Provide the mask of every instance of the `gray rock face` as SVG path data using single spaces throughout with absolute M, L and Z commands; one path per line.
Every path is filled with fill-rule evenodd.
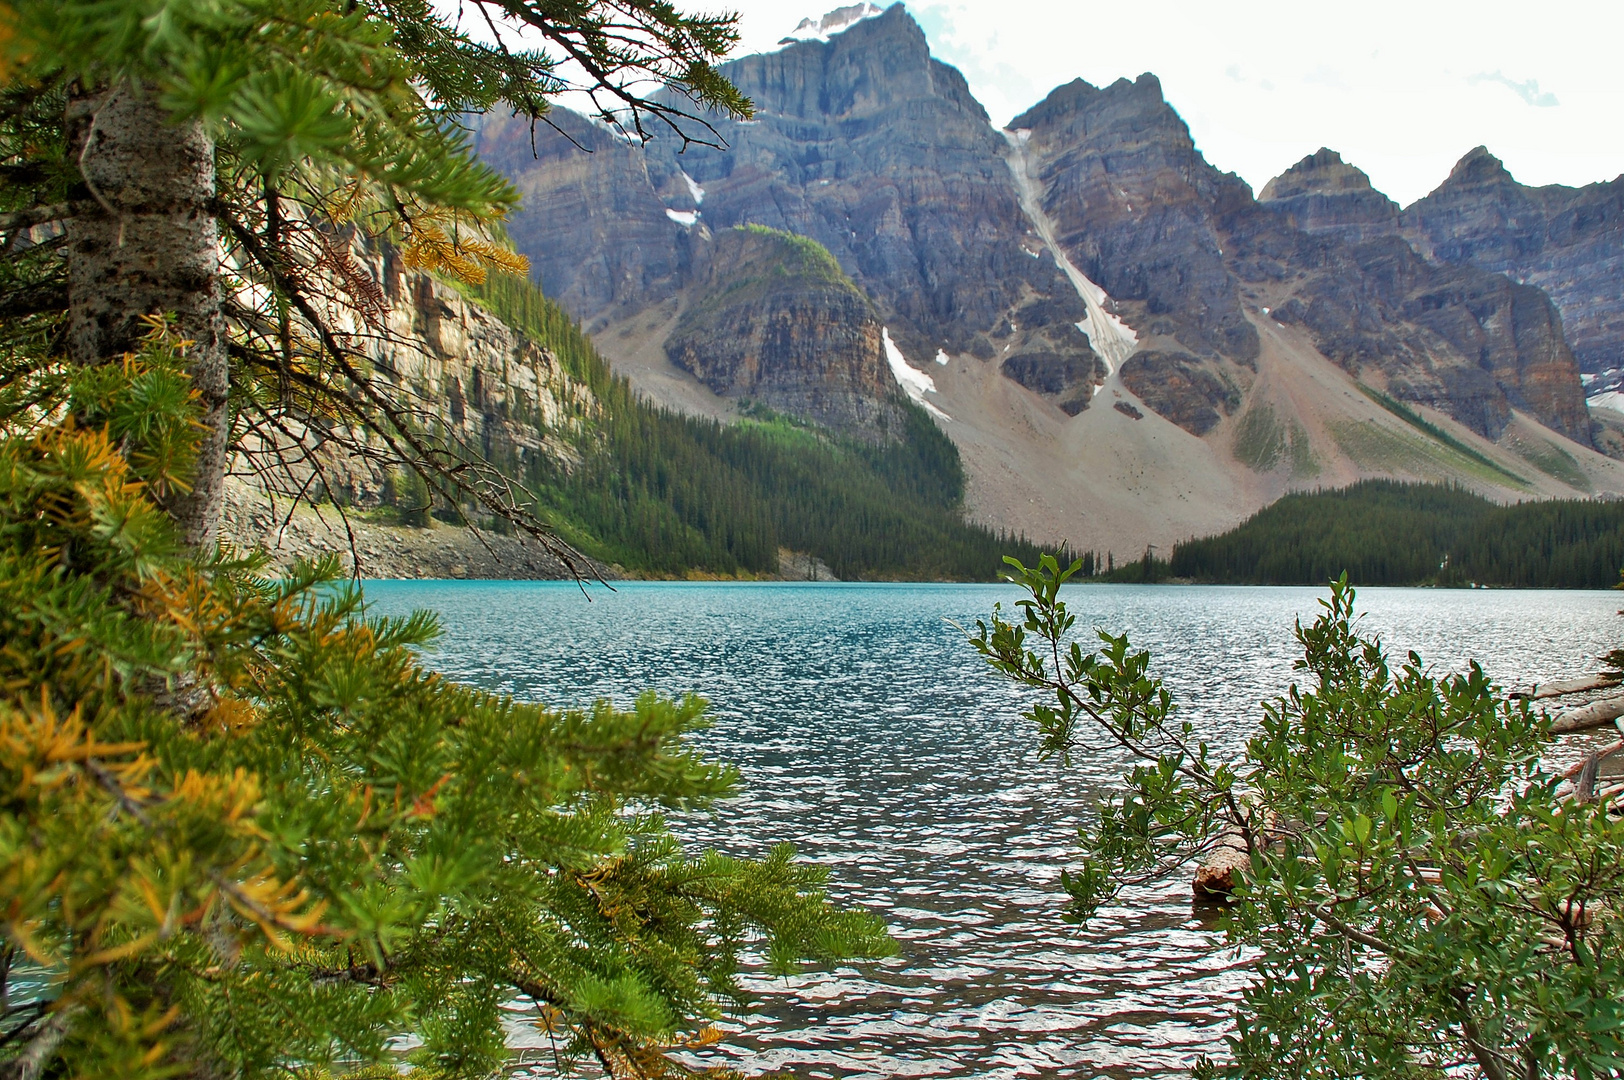
M 1439 408 L 1490 439 L 1500 436 L 1515 406 L 1588 446 L 1591 439 L 1575 362 L 1562 337 L 1560 321 L 1543 294 L 1472 267 L 1434 267 L 1399 237 L 1392 205 L 1370 189 L 1364 175 L 1327 150 L 1312 156 L 1269 185 L 1260 203 L 1241 180 L 1207 165 L 1152 75 L 1098 89 L 1079 81 L 1060 88 L 1013 123 L 1029 130 L 1045 187 L 1044 205 L 1073 261 L 1112 295 L 1156 357 L 1124 365 L 1123 380 L 1160 412 L 1199 435 L 1234 408 L 1236 388 L 1245 388 L 1258 353 L 1258 337 L 1245 309 L 1270 305 L 1278 321 L 1300 323 L 1313 334 L 1321 351 L 1356 374 L 1375 367 L 1395 395 Z
M 1624 369 L 1624 177 L 1579 188 L 1562 186 L 1530 187 L 1517 182 L 1498 159 L 1481 146 L 1465 155 L 1440 187 L 1402 212 L 1404 233 L 1420 251 L 1439 261 L 1502 273 L 1545 290 L 1560 310 L 1566 336 L 1583 372 L 1600 373 Z
M 668 295 L 692 262 L 691 232 L 670 217 L 649 179 L 644 153 L 587 119 L 560 108 L 548 115 L 556 128 L 494 113 L 480 117 L 473 142 L 480 157 L 514 182 L 523 195 L 525 212 L 514 215 L 507 227 L 515 247 L 529 257 L 534 278 L 545 293 L 583 320 L 616 308 L 635 308 Z
M 1234 276 L 1226 265 L 1217 219 L 1232 206 L 1251 202 L 1251 192 L 1239 178 L 1211 168 L 1196 150 L 1184 123 L 1163 99 L 1160 82 L 1147 73 L 1134 81 L 1121 80 L 1102 91 L 1079 79 L 1060 88 L 1010 124 L 1015 129 L 1029 129 L 1045 192 L 1044 207 L 1055 224 L 1060 242 L 1078 268 L 1120 304 L 1139 305 L 1133 324 L 1141 334 L 1174 339 L 1192 354 L 1251 362 L 1259 350 L 1256 331 L 1245 318 Z
M 832 36 L 733 61 L 723 69 L 756 104 L 755 120 L 717 123 L 726 151 L 657 138 L 646 148 L 630 148 L 579 118 L 556 118 L 592 155 L 538 129 L 533 156 L 527 128 L 492 122 L 480 134 L 480 153 L 514 178 L 530 198 L 511 231 L 548 290 L 586 322 L 708 288 L 711 237 L 733 226 L 760 224 L 818 240 L 870 300 L 881 324 L 916 364 L 940 350 L 977 357 L 1076 416 L 1107 370 L 1076 325 L 1088 311 L 1030 227 L 1008 161 L 1012 146 L 990 124 L 958 72 L 932 59 L 921 29 L 898 5 Z M 1461 261 L 1428 261 L 1403 238 L 1396 206 L 1369 186 L 1368 177 L 1328 149 L 1307 157 L 1254 197 L 1245 182 L 1206 163 L 1154 75 L 1098 88 L 1079 80 L 1059 88 L 1011 125 L 1029 131 L 1022 150 L 1059 246 L 1077 269 L 1102 288 L 1137 335 L 1141 353 L 1121 364 L 1124 383 L 1152 407 L 1199 435 L 1235 410 L 1256 376 L 1261 312 L 1306 328 L 1323 354 L 1398 396 L 1442 409 L 1491 439 L 1500 436 L 1515 407 L 1584 444 L 1592 440 L 1577 369 L 1556 311 L 1539 290 Z M 778 297 L 776 314 L 736 311 L 667 355 L 736 394 L 745 356 L 727 342 L 736 332 L 762 364 L 776 363 L 765 328 L 790 311 Z M 807 378 L 810 329 L 849 323 L 807 310 L 780 344 L 794 379 Z M 766 369 L 745 379 L 751 386 L 775 386 Z M 851 409 L 803 405 L 849 421 Z
M 1399 206 L 1372 186 L 1366 173 L 1346 162 L 1333 150 L 1322 148 L 1266 184 L 1257 200 L 1280 212 L 1296 227 L 1312 234 L 1327 234 L 1356 243 L 1394 234 L 1398 229 Z
M 1066 414 L 1074 416 L 1087 408 L 1100 373 L 1097 361 L 1049 352 L 1027 352 L 1005 359 L 1001 364 L 1002 374 L 1036 393 L 1051 398 Z
M 1241 393 L 1221 372 L 1202 364 L 1188 353 L 1145 350 L 1136 353 L 1123 365 L 1122 383 L 1156 412 L 1196 435 L 1204 435 L 1218 423 L 1222 416 L 1235 412 L 1241 401 Z
M 684 314 L 664 345 L 670 361 L 693 374 L 719 395 L 757 400 L 777 409 L 871 441 L 898 437 L 904 428 L 900 400 L 883 353 L 881 324 L 870 301 L 840 270 L 826 251 L 804 238 L 765 229 L 728 229 L 719 233 L 692 290 L 697 300 Z
M 755 121 L 719 125 L 730 150 L 693 147 L 680 154 L 672 140 L 657 140 L 649 147 L 650 173 L 663 193 L 681 194 L 683 171 L 704 190 L 701 214 L 712 229 L 753 222 L 811 237 L 825 246 L 870 296 L 899 346 L 917 361 L 940 349 L 983 355 L 1025 351 L 1025 345 L 1089 362 L 1069 328 L 1086 314 L 1080 301 L 1049 259 L 1034 258 L 1023 213 L 1002 155 L 1003 141 L 957 71 L 931 58 L 924 34 L 899 4 L 825 41 L 808 41 L 729 63 L 722 70 L 756 103 Z
M 899 4 L 825 41 L 807 41 L 726 64 L 723 70 L 755 101 L 756 119 L 746 122 L 717 121 L 726 151 L 660 138 L 644 149 L 630 147 L 582 118 L 556 109 L 552 119 L 590 155 L 553 130 L 529 127 L 514 121 L 488 121 L 477 135 L 480 156 L 514 180 L 527 197 L 509 230 L 545 290 L 585 322 L 670 297 L 694 280 L 710 232 L 745 224 L 764 225 L 813 238 L 827 248 L 868 296 L 898 345 L 917 364 L 941 349 L 991 360 L 1029 356 L 1013 370 L 1044 368 L 1043 386 L 1064 370 L 1057 404 L 1080 409 L 1101 369 L 1077 323 L 1087 315 L 1083 303 L 1030 234 L 996 132 L 959 73 L 931 58 L 922 32 Z

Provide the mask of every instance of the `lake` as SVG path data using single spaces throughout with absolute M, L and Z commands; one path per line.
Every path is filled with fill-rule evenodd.
M 375 613 L 437 610 L 447 633 L 430 662 L 456 679 L 523 698 L 574 706 L 603 696 L 624 704 L 642 689 L 705 695 L 716 717 L 701 745 L 741 768 L 746 786 L 740 798 L 676 823 L 685 840 L 748 856 L 786 839 L 830 871 L 833 895 L 881 914 L 902 946 L 899 957 L 876 965 L 749 983 L 764 999 L 713 1062 L 811 1077 L 1169 1076 L 1184 1072 L 1200 1053 L 1222 1054 L 1229 1007 L 1245 976 L 1212 929 L 1211 912 L 1192 907 L 1187 875 L 1128 893 L 1084 931 L 1063 922 L 1059 873 L 1070 859 L 1077 824 L 1121 772 L 1121 759 L 1039 763 L 1032 730 L 1018 715 L 1027 694 L 996 679 L 957 631 L 1018 594 L 1007 586 L 816 584 L 621 583 L 612 592 L 552 582 L 369 582 L 365 590 Z M 1217 746 L 1237 750 L 1251 731 L 1262 699 L 1283 693 L 1292 679 L 1294 619 L 1312 620 L 1324 589 L 1087 585 L 1064 594 L 1083 625 L 1130 633 L 1197 728 Z M 1367 630 L 1379 633 L 1395 656 L 1414 649 L 1441 672 L 1478 660 L 1505 685 L 1589 672 L 1597 655 L 1622 644 L 1619 593 L 1369 589 L 1359 593 Z M 552 1074 L 544 1036 L 515 1016 L 516 1073 Z

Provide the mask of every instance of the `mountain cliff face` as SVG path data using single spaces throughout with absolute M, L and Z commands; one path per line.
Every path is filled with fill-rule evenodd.
M 1090 361 L 1088 345 L 1072 324 L 1085 317 L 1082 305 L 1051 261 L 1033 257 L 1034 247 L 1023 243 L 1027 225 L 1001 155 L 1002 141 L 957 71 L 933 59 L 918 25 L 898 5 L 825 41 L 807 41 L 726 64 L 723 70 L 757 106 L 753 122 L 721 124 L 728 151 L 696 146 L 679 155 L 670 139 L 650 144 L 650 172 L 663 195 L 677 199 L 690 189 L 684 173 L 703 191 L 702 218 L 713 228 L 755 223 L 809 236 L 825 246 L 872 298 L 898 345 L 917 362 L 941 350 L 990 358 L 1038 351 Z
M 1011 377 L 1080 411 L 1103 372 L 1086 336 L 1074 325 L 1087 317 L 1085 305 L 1030 233 L 1003 156 L 1003 141 L 957 71 L 933 59 L 918 25 L 897 5 L 826 40 L 811 39 L 724 65 L 723 71 L 756 103 L 756 118 L 747 122 L 717 121 L 726 151 L 657 138 L 644 152 L 626 147 L 582 119 L 557 112 L 558 125 L 594 152 L 588 157 L 554 132 L 537 129 L 533 156 L 528 127 L 511 121 L 488 121 L 478 137 L 479 152 L 525 191 L 527 208 L 511 228 L 515 244 L 532 259 L 541 286 L 591 326 L 648 300 L 656 283 L 672 293 L 692 274 L 692 247 L 710 231 L 754 223 L 806 236 L 822 244 L 872 300 L 880 318 L 904 354 L 917 364 L 942 351 L 1008 362 Z
M 420 425 L 517 478 L 534 464 L 570 473 L 596 444 L 604 407 L 588 385 L 571 374 L 557 354 L 518 331 L 450 285 L 405 267 L 395 248 L 354 242 L 349 251 L 355 269 L 378 286 L 365 313 L 353 305 L 335 305 L 336 328 L 368 356 L 374 376 Z M 405 473 L 379 464 L 391 455 L 352 454 L 328 438 L 326 430 L 260 427 L 247 443 L 253 455 L 237 464 L 227 492 L 224 534 L 241 548 L 265 547 L 274 570 L 286 570 L 295 559 L 334 553 L 368 577 L 568 577 L 569 570 L 532 540 L 500 536 L 473 537 L 467 529 L 443 526 L 423 514 L 427 490 L 403 498 L 397 488 Z M 422 515 L 421 527 L 403 528 L 300 505 L 321 499 L 365 513 L 388 503 L 411 504 Z
M 1305 326 L 1323 353 L 1359 377 L 1374 379 L 1396 397 L 1442 410 L 1489 439 L 1499 438 L 1517 407 L 1585 446 L 1592 438 L 1575 367 L 1554 309 L 1539 291 L 1470 267 L 1435 267 L 1397 236 L 1397 216 L 1361 174 L 1328 151 L 1311 156 L 1268 186 L 1259 202 L 1241 180 L 1207 165 L 1152 75 L 1100 89 L 1074 81 L 1013 122 L 1029 136 L 1045 188 L 1044 205 L 1069 256 L 1112 296 L 1147 347 L 1123 365 L 1123 381 L 1160 413 L 1201 435 L 1238 406 L 1258 357 L 1258 335 L 1246 312 L 1266 308 L 1276 321 Z
M 1614 374 L 1604 385 L 1614 386 L 1624 365 L 1624 177 L 1580 188 L 1562 186 L 1528 187 L 1517 182 L 1498 159 L 1481 146 L 1465 155 L 1440 187 L 1402 212 L 1404 233 L 1421 252 L 1442 262 L 1480 267 L 1544 289 L 1560 310 L 1566 336 L 1583 372 Z
M 1515 407 L 1585 446 L 1592 440 L 1576 359 L 1568 346 L 1558 310 L 1541 290 L 1469 264 L 1442 264 L 1424 259 L 1402 235 L 1396 205 L 1371 187 L 1365 174 L 1323 148 L 1266 185 L 1260 200 L 1306 234 L 1338 242 L 1296 260 L 1326 269 L 1314 284 L 1276 309 L 1277 319 L 1301 318 L 1317 334 L 1327 355 L 1346 364 L 1384 366 L 1399 396 L 1441 408 L 1492 439 L 1499 436 Z M 1371 333 L 1370 325 L 1376 319 L 1415 326 L 1422 334 Z M 1442 339 L 1449 348 L 1441 351 L 1428 334 Z
M 1367 174 L 1343 160 L 1335 151 L 1323 147 L 1265 185 L 1257 199 L 1286 216 L 1291 225 L 1304 231 L 1357 243 L 1393 235 L 1398 231 L 1400 208 L 1395 202 L 1373 188 Z
M 555 119 L 590 155 L 549 131 L 490 121 L 479 134 L 480 152 L 528 193 L 512 232 L 548 292 L 562 299 L 639 389 L 673 406 L 725 417 L 731 398 L 751 397 L 843 429 L 879 428 L 875 326 L 896 378 L 932 411 L 965 457 L 971 514 L 995 526 L 1129 552 L 1224 526 L 1291 487 L 1381 476 L 1455 480 L 1498 493 L 1612 489 L 1614 466 L 1594 454 L 1578 371 L 1557 310 L 1539 287 L 1414 248 L 1407 217 L 1331 150 L 1309 156 L 1254 197 L 1246 183 L 1207 164 L 1153 75 L 1098 88 L 1079 80 L 1059 88 L 1003 131 L 995 130 L 957 72 L 931 58 L 923 33 L 899 4 L 882 13 L 860 6 L 806 26 L 777 51 L 731 62 L 724 70 L 757 105 L 753 121 L 717 123 L 726 150 L 661 139 L 636 149 L 561 111 Z M 764 289 L 762 270 L 786 252 L 749 249 L 736 230 L 753 224 L 817 240 L 867 299 L 820 286 Z
M 704 266 L 691 285 L 695 297 L 663 345 L 671 363 L 695 376 L 717 396 L 758 400 L 773 408 L 872 441 L 895 439 L 904 428 L 897 389 L 883 352 L 882 327 L 871 302 L 840 269 L 825 249 L 803 237 L 758 226 L 722 230 L 706 252 Z
M 644 152 L 587 119 L 562 108 L 549 115 L 551 124 L 532 127 L 525 119 L 492 113 L 478 118 L 473 142 L 481 158 L 515 182 L 529 211 L 515 216 L 508 225 L 513 244 L 531 258 L 532 276 L 543 292 L 586 321 L 614 308 L 636 307 L 667 295 L 691 263 L 691 234 L 669 216 L 650 182 Z

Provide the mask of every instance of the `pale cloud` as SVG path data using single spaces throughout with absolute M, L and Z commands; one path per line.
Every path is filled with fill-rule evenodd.
M 1499 70 L 1491 73 L 1483 72 L 1468 77 L 1467 83 L 1474 86 L 1484 82 L 1497 83 L 1509 89 L 1530 106 L 1539 107 L 1554 107 L 1560 104 L 1554 93 L 1541 91 L 1537 80 L 1531 79 L 1520 82 L 1515 81 Z
M 1355 11 L 1344 5 L 1281 6 L 1273 0 L 1151 0 L 1136 4 L 1080 4 L 1072 0 L 922 0 L 912 7 L 938 58 L 959 68 L 997 125 L 1006 123 L 1058 86 L 1080 76 L 1096 86 L 1153 71 L 1213 165 L 1238 173 L 1255 188 L 1320 146 L 1331 146 L 1370 174 L 1375 185 L 1405 204 L 1441 183 L 1457 159 L 1476 144 L 1488 145 L 1524 183 L 1587 183 L 1624 174 L 1624 88 L 1616 79 L 1616 43 L 1624 38 L 1624 5 L 1614 0 L 1546 0 L 1535 15 L 1523 0 L 1366 0 Z M 771 48 L 805 16 L 818 16 L 843 0 L 729 0 L 742 13 L 743 52 Z M 1555 93 L 1545 89 L 1560 77 L 1560 109 Z M 700 9 L 708 5 L 679 0 L 679 6 Z

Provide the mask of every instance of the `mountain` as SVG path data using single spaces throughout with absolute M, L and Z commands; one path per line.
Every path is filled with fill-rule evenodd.
M 566 139 L 538 129 L 532 155 L 529 127 L 507 118 L 487 119 L 475 137 L 480 155 L 515 180 L 530 207 L 513 222 L 512 239 L 532 260 L 537 282 L 601 337 L 624 314 L 673 298 L 716 231 L 751 223 L 810 237 L 826 248 L 872 300 L 884 326 L 904 354 L 917 360 L 958 352 L 1007 363 L 1011 376 L 1079 410 L 1102 368 L 1078 323 L 1088 312 L 1062 272 L 1027 235 L 1027 222 L 1003 158 L 1003 141 L 957 71 L 932 59 L 922 31 L 899 5 L 822 41 L 816 38 L 726 65 L 726 73 L 757 104 L 756 120 L 715 122 L 727 151 L 658 138 L 644 152 L 628 147 L 582 118 L 556 111 L 558 126 L 593 153 L 584 156 Z
M 688 287 L 695 293 L 664 345 L 668 359 L 721 396 L 752 400 L 859 438 L 881 441 L 899 438 L 904 430 L 901 398 L 884 353 L 884 330 L 869 298 L 847 277 L 827 250 L 808 238 L 755 225 L 722 230 L 706 251 L 707 261 Z
M 1400 206 L 1372 186 L 1367 174 L 1343 160 L 1337 152 L 1324 147 L 1266 184 L 1258 195 L 1258 200 L 1285 214 L 1296 227 L 1315 234 L 1329 234 L 1354 244 L 1392 235 L 1399 230 Z
M 1519 183 L 1485 147 L 1477 147 L 1464 156 L 1437 190 L 1402 211 L 1403 232 L 1422 253 L 1439 261 L 1483 268 L 1542 288 L 1560 309 L 1567 338 L 1583 372 L 1593 376 L 1592 393 L 1617 388 L 1624 379 L 1624 177 L 1578 188 L 1555 185 L 1534 188 Z
M 487 120 L 475 135 L 479 151 L 527 194 L 511 232 L 545 291 L 561 300 L 637 390 L 674 409 L 728 420 L 784 373 L 805 400 L 811 354 L 843 355 L 864 334 L 847 321 L 800 318 L 801 335 L 767 335 L 789 293 L 737 292 L 717 255 L 747 225 L 816 240 L 869 302 L 895 382 L 929 410 L 964 458 L 967 509 L 975 520 L 1077 547 L 1128 553 L 1225 528 L 1290 489 L 1383 477 L 1463 483 L 1497 499 L 1624 490 L 1624 469 L 1595 452 L 1577 367 L 1556 309 L 1540 289 L 1472 265 L 1429 259 L 1406 239 L 1395 208 L 1329 150 L 1306 160 L 1255 198 L 1246 183 L 1207 164 L 1153 75 L 1098 88 L 1079 80 L 1057 89 L 1003 131 L 994 127 L 958 72 L 931 57 L 924 34 L 900 4 L 879 13 L 861 5 L 806 24 L 778 50 L 733 61 L 723 70 L 756 104 L 753 120 L 715 122 L 725 150 L 661 137 L 640 148 L 560 109 L 553 118 L 566 137 L 504 119 Z M 878 409 L 878 388 L 850 377 L 871 358 L 830 368 Z M 775 260 L 793 277 L 788 250 L 753 252 L 752 281 Z M 782 407 L 816 421 L 815 407 L 784 396 Z M 861 410 L 845 410 L 846 431 L 866 424 Z
M 759 229 L 734 231 L 717 244 L 722 260 L 703 281 L 726 284 L 706 294 L 718 307 L 693 309 L 687 329 L 695 338 L 753 332 L 799 340 L 809 330 L 826 343 L 845 332 L 849 348 L 841 354 L 802 350 L 813 379 L 776 369 L 748 384 L 753 399 L 732 425 L 664 409 L 635 394 L 563 310 L 521 279 L 497 276 L 479 285 L 449 282 L 407 268 L 392 247 L 351 238 L 347 295 L 363 295 L 365 310 L 351 303 L 343 331 L 368 358 L 373 379 L 405 406 L 407 423 L 444 438 L 462 457 L 495 466 L 484 482 L 506 488 L 610 576 L 736 575 L 754 577 L 991 579 L 1006 553 L 1038 554 L 1026 541 L 963 521 L 964 472 L 954 446 L 892 380 L 880 329 L 867 300 L 812 241 Z M 382 446 L 349 453 L 329 431 L 262 423 L 228 494 L 225 534 L 240 547 L 267 547 L 278 570 L 297 557 L 357 554 L 363 576 L 562 577 L 565 567 L 472 504 L 454 507 L 412 475 L 389 467 Z M 792 421 L 768 407 L 771 400 L 823 410 L 824 426 Z M 738 310 L 773 313 L 766 325 L 729 321 Z M 484 525 L 483 538 L 454 525 L 467 519 Z M 784 292 L 775 276 L 797 266 Z
M 1323 148 L 1266 186 L 1261 202 L 1297 232 L 1319 239 L 1319 244 L 1301 243 L 1293 265 L 1309 269 L 1310 279 L 1271 309 L 1278 320 L 1300 319 L 1315 333 L 1322 351 L 1355 371 L 1368 364 L 1383 371 L 1395 396 L 1440 408 L 1491 440 L 1499 437 L 1515 407 L 1581 445 L 1591 445 L 1591 432 L 1576 360 L 1567 346 L 1558 310 L 1541 290 L 1468 265 L 1440 265 L 1426 260 L 1400 236 L 1387 199 L 1372 190 L 1366 176 Z M 1262 269 L 1279 279 L 1283 274 L 1265 229 L 1248 243 Z
M 1274 321 L 1305 326 L 1319 350 L 1357 376 L 1378 380 L 1394 397 L 1444 411 L 1485 438 L 1499 439 L 1516 407 L 1583 446 L 1591 442 L 1576 365 L 1564 342 L 1554 309 L 1539 292 L 1469 267 L 1433 267 L 1391 230 L 1385 234 L 1367 224 L 1349 230 L 1356 213 L 1323 214 L 1322 204 L 1356 204 L 1360 178 L 1309 158 L 1273 184 L 1260 203 L 1240 179 L 1207 165 L 1152 75 L 1100 89 L 1078 81 L 1061 88 L 1011 124 L 1023 132 L 1045 187 L 1044 206 L 1069 257 L 1111 295 L 1129 322 L 1143 329 L 1141 350 L 1123 365 L 1123 383 L 1158 411 L 1200 436 L 1237 407 L 1261 346 L 1247 310 L 1267 307 Z

